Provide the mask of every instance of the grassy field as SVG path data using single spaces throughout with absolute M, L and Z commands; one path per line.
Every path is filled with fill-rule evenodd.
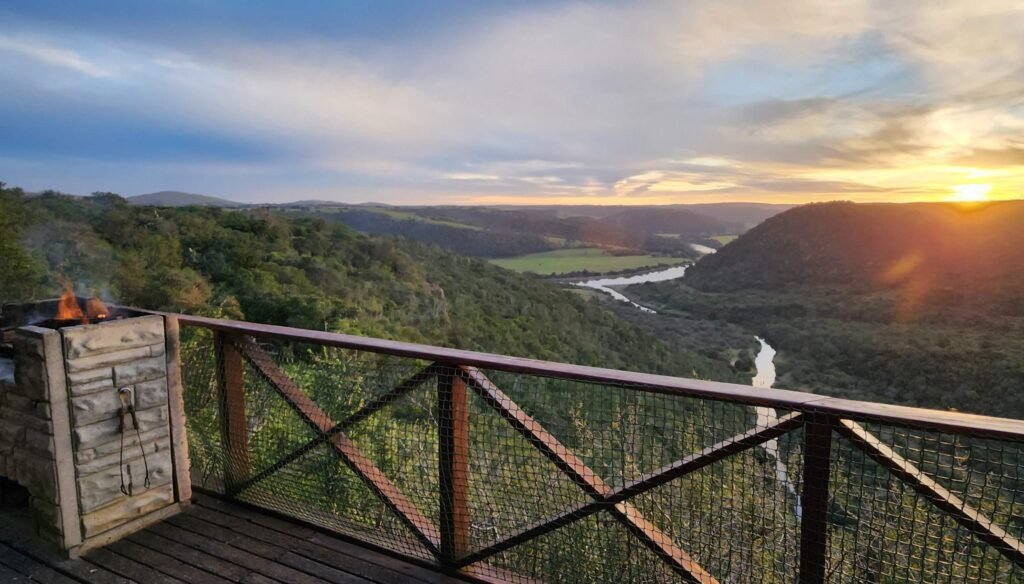
M 361 207 L 357 210 L 369 211 L 385 215 L 397 220 L 412 220 L 439 225 L 444 225 L 452 227 L 476 230 L 481 230 L 482 228 L 478 226 L 436 219 L 415 213 L 387 208 L 369 208 Z
M 390 208 L 338 205 L 340 206 L 320 206 L 313 209 L 313 213 L 334 213 L 352 211 L 368 212 L 383 215 L 395 220 L 411 220 L 425 223 L 479 231 L 483 229 L 479 226 L 433 218 L 413 212 Z M 287 208 L 283 211 L 290 213 L 305 213 L 310 211 L 304 207 Z
M 529 272 L 541 275 L 551 275 L 582 271 L 602 273 L 634 269 L 650 266 L 675 265 L 687 261 L 681 258 L 665 257 L 646 255 L 614 256 L 609 254 L 602 248 L 584 247 L 529 254 L 517 257 L 489 260 L 495 264 L 504 268 L 520 272 Z
M 713 236 L 709 239 L 713 239 L 725 245 L 737 239 L 738 235 L 720 235 L 716 236 Z

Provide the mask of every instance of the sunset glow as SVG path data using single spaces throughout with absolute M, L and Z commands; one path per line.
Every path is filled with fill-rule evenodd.
M 628 3 L 541 2 L 403 5 L 346 3 L 303 4 L 288 10 L 246 3 L 134 4 L 132 10 L 97 10 L 73 1 L 43 0 L 0 5 L 0 68 L 6 84 L 0 95 L 0 180 L 34 190 L 51 188 L 78 194 L 107 189 L 126 195 L 175 189 L 255 203 L 308 199 L 399 204 L 649 204 L 745 201 L 792 203 L 840 199 L 858 201 L 973 201 L 1024 198 L 1024 77 L 1018 73 L 1024 49 L 1024 3 L 953 0 L 939 10 L 927 2 L 879 3 L 873 0 L 804 3 L 793 0 L 644 0 Z
M 966 184 L 962 185 L 957 185 L 953 187 L 953 194 L 950 200 L 957 202 L 978 202 L 987 201 L 992 188 L 992 184 Z

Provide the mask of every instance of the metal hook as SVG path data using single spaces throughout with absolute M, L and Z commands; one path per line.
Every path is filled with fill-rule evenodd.
M 121 492 L 128 496 L 132 496 L 134 488 L 131 464 L 127 464 L 128 478 L 127 484 L 125 483 L 123 457 L 124 459 L 124 435 L 127 429 L 125 423 L 125 415 L 130 415 L 144 464 L 145 470 L 144 487 L 150 488 L 150 474 L 140 431 L 140 427 L 134 404 L 134 389 L 130 387 L 123 387 L 118 389 L 118 394 L 120 403 L 119 414 L 119 431 L 121 435 L 121 444 L 119 458 L 119 464 L 121 476 Z

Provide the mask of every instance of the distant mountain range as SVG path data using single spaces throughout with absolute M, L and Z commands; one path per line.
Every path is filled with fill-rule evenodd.
M 160 191 L 156 192 L 127 197 L 128 204 L 171 207 L 194 206 L 221 207 L 233 208 L 238 207 L 366 207 L 389 207 L 390 205 L 372 202 L 360 203 L 350 203 L 326 200 L 307 200 L 291 201 L 277 204 L 267 203 L 243 203 L 219 197 L 178 191 Z
M 394 206 L 371 202 L 356 204 L 323 200 L 302 200 L 276 204 L 248 204 L 206 195 L 176 191 L 162 191 L 127 198 L 129 204 L 170 207 L 195 206 L 231 208 L 269 207 L 312 214 L 344 223 L 364 233 L 405 237 L 465 254 L 486 257 L 508 257 L 560 248 L 571 242 L 686 257 L 693 257 L 692 242 L 717 248 L 722 244 L 710 238 L 740 234 L 767 218 L 788 210 L 792 206 L 748 203 L 642 206 L 617 205 L 469 206 Z
M 612 206 L 594 205 L 494 206 L 489 208 L 530 212 L 534 214 L 539 211 L 552 211 L 563 217 L 589 217 L 602 219 L 611 216 L 627 216 L 639 208 L 656 209 L 675 215 L 687 210 L 721 222 L 749 228 L 760 223 L 766 219 L 791 208 L 796 205 L 786 205 L 751 203 L 708 203 L 704 204 L 692 204 L 641 206 L 618 205 Z M 303 200 L 274 204 L 254 204 L 242 203 L 219 197 L 178 191 L 161 191 L 127 197 L 129 204 L 173 207 L 188 206 L 235 207 L 267 206 L 284 207 L 378 207 L 403 209 L 404 207 L 375 202 L 353 203 L 325 200 Z M 461 208 L 441 205 L 433 208 Z M 432 208 L 417 206 L 419 210 Z
M 160 191 L 126 198 L 131 205 L 150 206 L 178 207 L 187 206 L 230 207 L 240 207 L 246 205 L 234 201 L 212 196 L 175 191 Z
M 745 203 L 699 203 L 696 204 L 646 205 L 548 205 L 526 206 L 506 205 L 493 207 L 498 209 L 536 212 L 545 210 L 554 212 L 563 217 L 571 217 L 580 216 L 601 219 L 627 211 L 643 208 L 656 209 L 666 211 L 676 210 L 693 212 L 722 222 L 742 225 L 744 229 L 748 229 L 768 218 L 797 206 L 792 204 Z
M 682 205 L 681 207 L 700 214 L 709 217 L 725 222 L 742 224 L 747 230 L 778 214 L 793 208 L 798 205 L 786 204 L 734 203 L 707 203 L 701 204 Z

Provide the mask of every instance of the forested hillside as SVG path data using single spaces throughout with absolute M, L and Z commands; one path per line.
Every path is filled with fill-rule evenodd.
M 794 209 L 769 220 L 695 265 L 682 280 L 634 287 L 630 290 L 641 303 L 661 309 L 663 314 L 738 325 L 767 338 L 778 350 L 779 385 L 844 397 L 1024 418 L 1024 253 L 1024 201 L 968 206 L 940 204 L 866 205 L 847 203 L 816 204 Z
M 988 313 L 999 310 L 1024 315 L 1024 207 L 1024 200 L 967 206 L 950 204 L 870 204 L 832 203 L 803 206 L 769 219 L 715 255 L 701 262 L 687 276 L 687 283 L 705 291 L 727 291 L 745 289 L 791 290 L 817 286 L 838 285 L 849 291 L 882 293 L 900 290 L 913 304 L 943 311 L 979 307 Z
M 436 246 L 461 254 L 479 257 L 500 258 L 552 250 L 561 246 L 544 237 L 536 234 L 485 230 L 471 226 L 432 220 L 410 214 L 406 217 L 396 216 L 392 213 L 352 208 L 337 212 L 319 213 L 325 218 L 343 223 L 357 231 L 370 234 L 401 237 Z
M 233 210 L 195 207 L 167 208 L 130 206 L 120 197 L 110 194 L 78 199 L 50 193 L 27 199 L 20 189 L 1 189 L 0 200 L 0 303 L 50 297 L 60 290 L 59 279 L 70 277 L 84 293 L 94 291 L 123 304 L 390 338 L 602 366 L 729 379 L 733 375 L 726 364 L 674 348 L 577 295 L 479 261 L 409 242 L 363 236 L 340 224 L 313 218 L 295 218 L 269 210 Z
M 656 236 L 661 230 L 643 226 L 643 217 L 633 217 L 636 211 L 619 213 L 617 220 L 584 216 L 563 216 L 556 210 L 547 209 L 533 210 L 529 209 L 509 210 L 473 207 L 438 207 L 422 209 L 419 213 L 428 217 L 470 225 L 496 232 L 527 233 L 571 242 L 674 254 L 681 257 L 691 257 L 695 254 L 687 243 L 722 231 L 726 224 L 685 211 L 672 211 L 671 215 L 678 221 L 668 220 L 657 227 L 668 229 L 665 233 L 681 234 L 684 239 L 668 240 Z
M 199 194 L 188 193 L 177 191 L 161 191 L 152 193 L 133 196 L 127 198 L 128 203 L 134 205 L 163 206 L 174 207 L 185 206 L 241 207 L 245 205 L 240 203 L 217 197 Z

